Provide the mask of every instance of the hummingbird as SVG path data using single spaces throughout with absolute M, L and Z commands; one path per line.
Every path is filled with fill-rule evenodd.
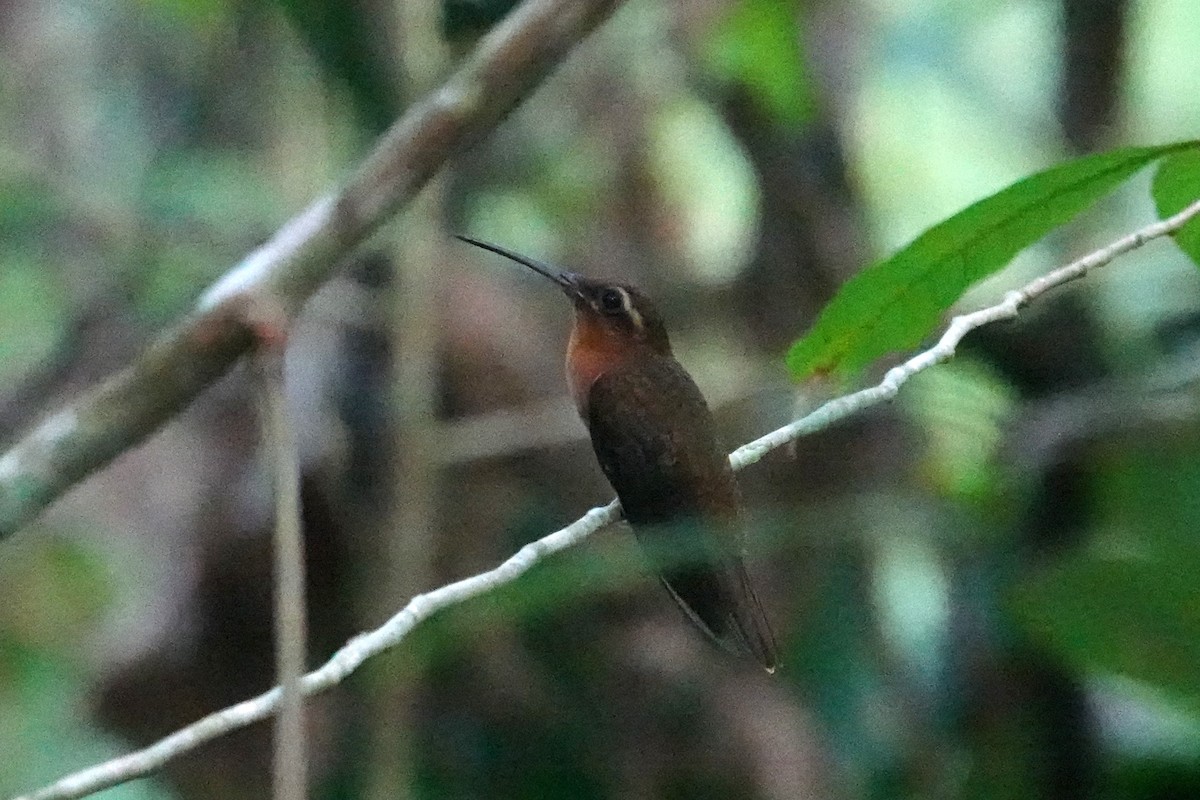
M 569 390 L 588 432 L 598 463 L 618 496 L 626 520 L 665 588 L 690 621 L 723 649 L 752 657 L 770 673 L 778 665 L 777 644 L 762 605 L 753 588 L 743 557 L 743 526 L 740 493 L 725 450 L 719 445 L 711 412 L 695 381 L 674 357 L 665 325 L 656 305 L 643 292 L 628 283 L 589 279 L 484 241 L 458 235 L 459 240 L 517 262 L 558 285 L 573 304 L 574 319 L 566 355 L 566 373 Z

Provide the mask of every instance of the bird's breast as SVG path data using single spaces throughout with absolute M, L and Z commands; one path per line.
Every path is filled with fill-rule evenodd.
M 569 390 L 581 417 L 587 423 L 589 411 L 589 394 L 597 379 L 620 366 L 625 356 L 617 345 L 599 326 L 581 318 L 573 326 L 566 354 L 566 373 Z

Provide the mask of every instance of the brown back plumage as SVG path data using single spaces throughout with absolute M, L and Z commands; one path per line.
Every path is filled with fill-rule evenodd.
M 685 370 L 671 356 L 654 356 L 614 366 L 591 383 L 584 416 L 597 459 L 621 501 L 626 518 L 670 594 L 693 622 L 726 649 L 750 654 L 769 671 L 779 663 L 774 637 L 760 602 L 751 585 L 742 557 L 743 537 L 740 497 L 727 457 L 715 437 L 713 420 L 701 393 Z

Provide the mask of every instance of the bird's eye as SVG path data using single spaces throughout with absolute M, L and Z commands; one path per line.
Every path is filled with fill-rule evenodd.
M 624 307 L 624 299 L 623 292 L 618 289 L 607 289 L 601 294 L 600 301 L 601 308 L 606 312 L 612 313 L 622 311 Z

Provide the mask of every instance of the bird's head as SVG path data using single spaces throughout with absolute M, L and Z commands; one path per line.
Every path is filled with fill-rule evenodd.
M 523 265 L 558 285 L 572 301 L 575 311 L 575 322 L 572 337 L 572 347 L 585 342 L 591 348 L 635 350 L 644 347 L 662 355 L 671 355 L 671 350 L 666 328 L 655 304 L 640 290 L 628 283 L 586 278 L 576 273 L 565 271 L 494 244 L 460 236 L 460 240 L 505 257 Z

